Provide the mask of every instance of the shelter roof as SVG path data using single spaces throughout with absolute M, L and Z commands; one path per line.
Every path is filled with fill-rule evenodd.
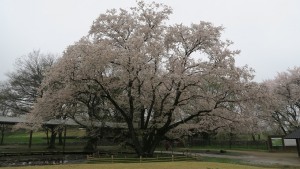
M 297 129 L 289 134 L 285 136 L 285 139 L 300 139 L 300 128 Z
M 92 126 L 101 127 L 120 128 L 127 128 L 127 125 L 124 123 L 106 122 L 93 122 L 80 118 L 82 119 L 77 119 L 78 122 L 79 120 L 81 124 L 85 126 Z M 79 126 L 81 125 L 71 119 L 65 119 L 67 120 L 61 119 L 51 119 L 42 123 L 45 125 L 60 125 L 75 126 Z M 0 116 L 0 124 L 9 124 L 26 123 L 26 116 L 14 117 L 4 116 Z
M 26 122 L 26 120 L 24 116 L 18 117 L 3 116 L 0 116 L 0 123 L 9 124 L 22 123 Z

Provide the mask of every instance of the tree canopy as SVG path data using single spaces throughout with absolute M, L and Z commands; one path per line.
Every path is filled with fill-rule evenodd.
M 52 68 L 42 85 L 43 97 L 39 99 L 32 113 L 34 117 L 41 119 L 62 116 L 74 119 L 79 123 L 88 122 L 82 125 L 94 126 L 100 121 L 112 121 L 125 123 L 127 127 L 127 137 L 126 144 L 131 146 L 137 154 L 143 156 L 152 155 L 156 147 L 167 133 L 181 126 L 191 126 L 198 121 L 210 122 L 204 118 L 214 117 L 220 120 L 233 119 L 243 111 L 239 105 L 256 97 L 252 89 L 255 83 L 251 82 L 253 77 L 252 70 L 246 67 L 236 67 L 234 58 L 240 51 L 230 49 L 231 41 L 223 41 L 221 37 L 223 27 L 215 26 L 211 23 L 202 21 L 188 26 L 181 24 L 167 25 L 166 21 L 172 12 L 171 8 L 162 4 L 138 2 L 137 6 L 128 10 L 122 9 L 118 10 L 112 9 L 101 15 L 94 21 L 88 35 L 83 37 L 77 42 L 67 48 L 63 55 Z

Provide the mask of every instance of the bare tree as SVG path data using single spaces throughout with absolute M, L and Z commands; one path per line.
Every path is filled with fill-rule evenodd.
M 33 51 L 26 56 L 19 58 L 16 62 L 14 71 L 7 74 L 8 78 L 8 82 L 6 84 L 2 89 L 1 94 L 2 105 L 3 104 L 10 108 L 14 113 L 19 114 L 29 113 L 31 110 L 38 97 L 41 97 L 42 93 L 38 91 L 44 77 L 49 68 L 53 65 L 55 60 L 55 56 L 51 54 L 46 55 L 39 52 L 41 51 Z

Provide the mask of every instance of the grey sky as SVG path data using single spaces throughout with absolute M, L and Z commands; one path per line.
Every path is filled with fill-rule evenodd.
M 300 0 L 155 0 L 157 2 L 161 2 L 173 8 L 173 13 L 170 18 L 170 23 L 182 23 L 187 25 L 199 22 L 200 20 L 212 22 L 215 26 L 222 25 L 226 28 L 222 38 L 233 40 L 234 43 L 233 48 L 242 50 L 241 54 L 236 59 L 237 65 L 241 66 L 246 64 L 255 69 L 256 81 L 261 81 L 265 79 L 273 78 L 277 73 L 296 66 L 300 66 Z M 65 48 L 86 35 L 93 21 L 100 14 L 111 8 L 128 8 L 136 5 L 135 0 L 108 0 L 104 1 L 96 0 L 0 0 L 0 80 L 5 80 L 5 73 L 13 70 L 13 66 L 15 59 L 27 54 L 35 49 L 40 49 L 44 54 L 49 52 L 57 54 L 61 54 Z M 151 3 L 153 0 L 145 0 Z

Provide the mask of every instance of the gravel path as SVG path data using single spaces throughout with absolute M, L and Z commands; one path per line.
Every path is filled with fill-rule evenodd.
M 191 153 L 189 154 L 193 156 L 214 157 L 221 158 L 238 159 L 250 164 L 254 164 L 265 165 L 269 166 L 270 165 L 278 165 L 299 166 L 300 168 L 300 158 L 299 158 L 297 153 L 286 153 L 270 152 L 266 152 L 246 151 L 241 151 L 229 150 L 228 153 L 217 154 L 215 153 Z M 164 151 L 161 153 L 173 153 L 170 151 Z M 175 154 L 184 154 L 181 152 L 172 152 Z
M 241 153 L 244 158 L 243 160 L 250 163 L 260 164 L 267 165 L 283 165 L 300 166 L 300 158 L 299 158 L 297 153 L 296 152 L 290 153 L 272 152 L 264 152 L 246 151 L 231 151 L 234 152 Z

